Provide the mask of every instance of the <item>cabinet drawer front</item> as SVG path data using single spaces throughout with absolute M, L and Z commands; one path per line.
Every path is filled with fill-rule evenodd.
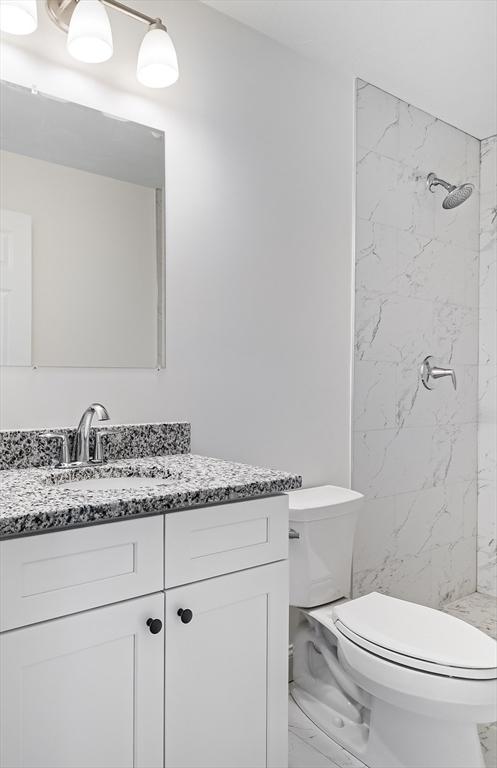
M 287 558 L 288 554 L 288 496 L 266 498 L 170 513 L 165 516 L 165 584 L 167 588 Z
M 0 542 L 0 631 L 18 627 L 161 590 L 163 586 L 163 516 L 98 525 L 75 530 L 63 531 Z

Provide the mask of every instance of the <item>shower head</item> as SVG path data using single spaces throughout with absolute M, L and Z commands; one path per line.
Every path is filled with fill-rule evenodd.
M 445 209 L 451 209 L 457 207 L 468 199 L 472 194 L 474 187 L 471 183 L 466 183 L 454 188 L 444 199 L 441 206 Z
M 470 183 L 464 183 L 458 186 L 450 184 L 442 179 L 438 178 L 434 172 L 431 172 L 427 178 L 427 185 L 430 191 L 433 193 L 436 186 L 441 186 L 445 188 L 448 193 L 442 202 L 442 207 L 445 209 L 452 209 L 458 206 L 467 200 L 471 195 L 474 189 L 474 185 Z

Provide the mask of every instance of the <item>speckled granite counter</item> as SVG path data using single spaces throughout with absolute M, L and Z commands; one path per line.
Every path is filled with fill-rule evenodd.
M 167 422 L 132 424 L 108 424 L 100 422 L 98 427 L 93 426 L 90 432 L 90 451 L 93 452 L 96 432 L 100 432 L 103 436 L 105 447 L 105 457 L 109 460 L 117 460 L 190 453 L 191 427 L 188 422 Z M 47 430 L 30 429 L 28 430 L 0 430 L 0 470 L 48 467 L 60 460 L 60 446 L 56 441 L 47 439 Z M 63 427 L 50 430 L 67 436 L 70 446 L 74 444 L 77 429 Z
M 56 470 L 47 468 L 4 470 L 0 472 L 0 535 L 2 539 L 142 515 L 158 514 L 179 509 L 277 494 L 301 486 L 301 476 L 278 471 L 189 454 L 176 454 L 110 462 L 104 465 L 87 469 Z M 95 490 L 68 489 L 60 485 L 72 480 L 94 477 L 121 477 L 135 475 L 164 478 L 165 485 L 140 488 Z

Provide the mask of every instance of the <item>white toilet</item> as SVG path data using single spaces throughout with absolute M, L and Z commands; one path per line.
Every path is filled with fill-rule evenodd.
M 290 605 L 301 608 L 303 620 L 294 639 L 292 698 L 309 719 L 330 737 L 372 768 L 484 768 L 476 724 L 497 720 L 497 643 L 479 630 L 458 619 L 436 610 L 377 593 L 350 600 L 353 538 L 362 502 L 361 494 L 334 485 L 289 492 L 291 537 L 290 546 Z

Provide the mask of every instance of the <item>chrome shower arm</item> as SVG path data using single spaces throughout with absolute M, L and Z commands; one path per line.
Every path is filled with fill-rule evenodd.
M 427 178 L 428 188 L 432 191 L 432 187 L 441 186 L 447 190 L 448 192 L 452 192 L 456 187 L 450 184 L 444 180 L 437 177 L 435 173 L 430 173 Z

